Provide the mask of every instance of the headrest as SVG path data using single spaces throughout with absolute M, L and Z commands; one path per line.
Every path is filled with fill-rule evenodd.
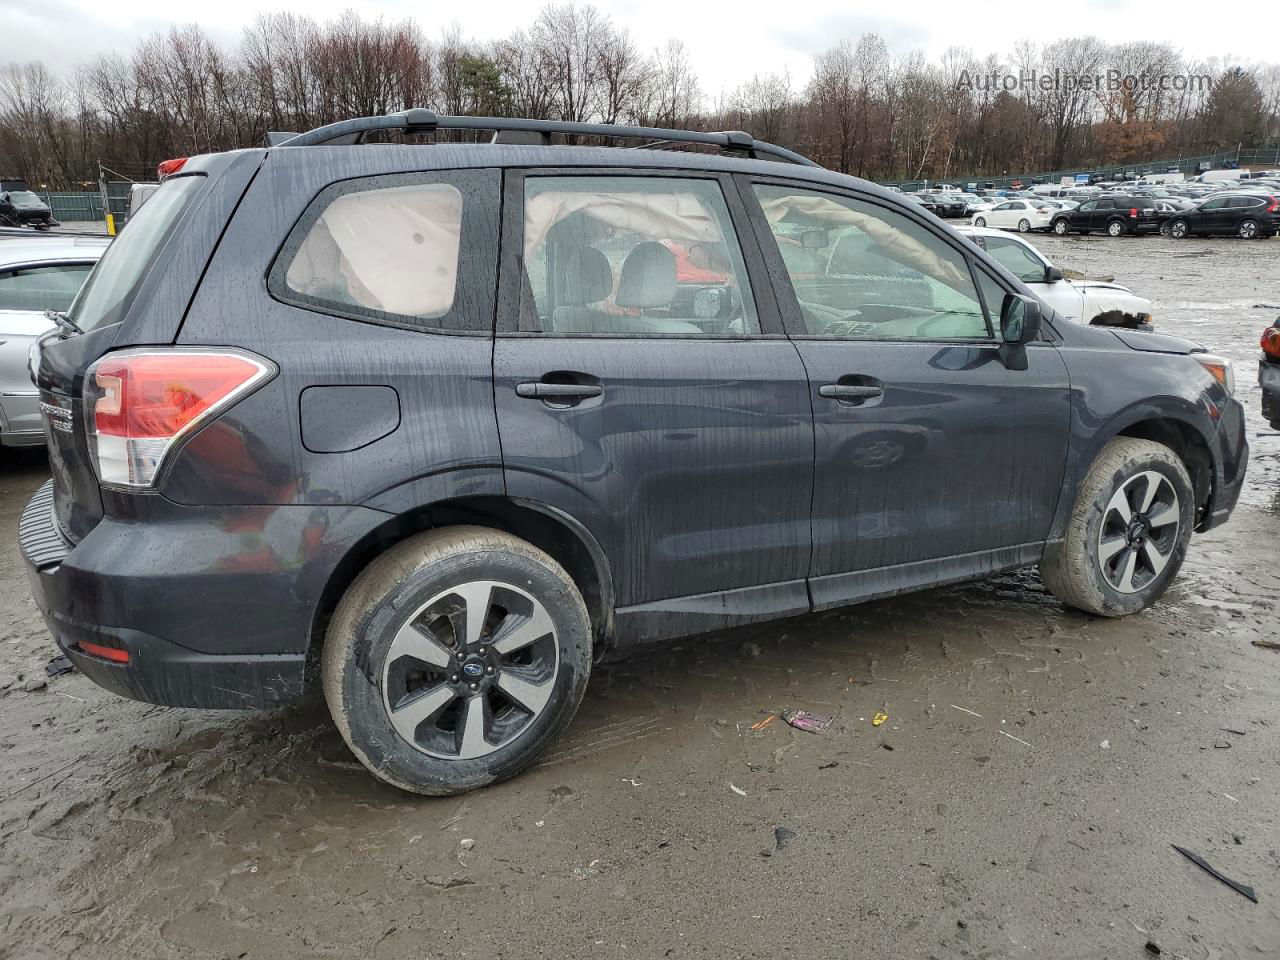
M 563 303 L 569 306 L 583 306 L 601 301 L 608 297 L 612 291 L 613 281 L 612 269 L 606 256 L 592 247 L 578 246 L 570 249 L 564 261 Z
M 618 291 L 615 301 L 619 307 L 644 308 L 667 306 L 675 296 L 677 283 L 675 257 L 669 249 L 657 242 L 645 242 L 638 245 L 629 253 L 622 266 Z

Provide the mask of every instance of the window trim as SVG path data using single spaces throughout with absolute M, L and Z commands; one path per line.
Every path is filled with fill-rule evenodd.
M 789 336 L 792 340 L 810 340 L 828 342 L 863 343 L 935 344 L 945 345 L 968 344 L 999 346 L 998 315 L 993 318 L 988 310 L 984 312 L 989 335 L 985 337 L 956 337 L 864 338 L 810 333 L 799 311 L 799 301 L 769 225 L 753 189 L 756 184 L 796 189 L 858 201 L 896 214 L 910 221 L 955 251 L 966 265 L 980 305 L 985 306 L 974 271 L 976 264 L 970 248 L 977 249 L 958 234 L 948 234 L 916 212 L 873 194 L 816 181 L 796 180 L 784 177 L 736 174 L 740 193 L 765 258 L 765 263 L 778 295 L 778 306 Z
M 499 260 L 496 336 L 503 337 L 575 341 L 610 341 L 655 340 L 736 342 L 786 338 L 785 328 L 748 210 L 731 174 L 715 170 L 632 167 L 521 167 L 504 169 L 502 216 L 502 236 Z M 525 283 L 523 256 L 525 179 L 547 177 L 593 177 L 694 180 L 713 180 L 719 185 L 743 260 L 760 327 L 761 333 L 729 335 L 707 333 L 677 335 L 661 333 L 644 334 L 588 333 L 560 333 L 521 329 L 522 296 Z
M 496 285 L 499 220 L 494 188 L 501 188 L 501 170 L 493 167 L 406 171 L 345 178 L 328 182 L 309 199 L 267 268 L 266 285 L 268 294 L 278 302 L 313 313 L 414 332 L 492 338 L 494 319 L 492 293 Z M 389 313 L 302 295 L 288 287 L 285 277 L 293 257 L 331 201 L 342 195 L 385 188 L 443 184 L 456 188 L 464 199 L 453 302 L 447 312 L 438 317 L 417 319 L 407 315 Z M 454 317 L 464 318 L 480 317 L 479 326 L 441 325 L 441 321 Z M 483 251 L 486 247 L 494 253 L 493 258 L 463 251 Z

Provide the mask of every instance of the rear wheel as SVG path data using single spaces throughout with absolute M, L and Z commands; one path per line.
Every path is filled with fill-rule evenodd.
M 591 632 L 588 614 L 573 580 L 551 557 L 526 542 L 497 531 L 475 527 L 454 527 L 415 536 L 391 549 L 367 567 L 343 596 L 329 629 L 322 660 L 323 690 L 336 724 L 355 755 L 379 778 L 404 790 L 433 796 L 458 793 L 511 777 L 532 763 L 569 723 L 581 702 L 591 664 Z
M 1191 535 L 1194 513 L 1194 492 L 1185 466 L 1170 448 L 1148 440 L 1120 437 L 1111 440 L 1102 450 L 1080 486 L 1064 540 L 1048 549 L 1039 567 L 1045 584 L 1059 599 L 1070 606 L 1102 616 L 1122 616 L 1142 610 L 1162 595 L 1181 567 Z
M 1259 234 L 1259 226 L 1256 220 L 1250 219 L 1246 219 L 1240 223 L 1238 230 L 1238 234 L 1241 239 L 1251 240 L 1257 238 Z
M 1031 231 L 1031 225 L 1028 219 L 1024 218 L 1019 221 L 1017 227 L 1019 233 L 1026 233 Z
M 1107 226 L 1107 232 L 1109 236 L 1114 238 L 1122 236 L 1126 233 L 1126 228 L 1124 223 L 1119 220 L 1111 220 Z
M 1168 238 L 1171 234 L 1170 225 L 1167 221 L 1160 224 L 1160 232 L 1161 236 Z

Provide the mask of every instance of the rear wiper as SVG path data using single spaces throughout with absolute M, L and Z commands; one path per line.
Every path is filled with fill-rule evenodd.
M 70 335 L 81 334 L 85 331 L 71 319 L 67 313 L 50 309 L 44 311 L 45 317 L 56 324 L 65 333 Z

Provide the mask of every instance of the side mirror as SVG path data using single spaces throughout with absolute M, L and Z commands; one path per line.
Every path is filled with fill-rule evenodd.
M 1004 343 L 1010 346 L 1022 346 L 1038 338 L 1041 326 L 1041 303 L 1034 298 L 1015 294 L 1006 294 L 1001 309 L 1001 332 Z
M 1051 265 L 1046 267 L 1045 276 L 1045 282 L 1052 282 L 1060 281 L 1064 279 L 1064 275 L 1061 269 Z

